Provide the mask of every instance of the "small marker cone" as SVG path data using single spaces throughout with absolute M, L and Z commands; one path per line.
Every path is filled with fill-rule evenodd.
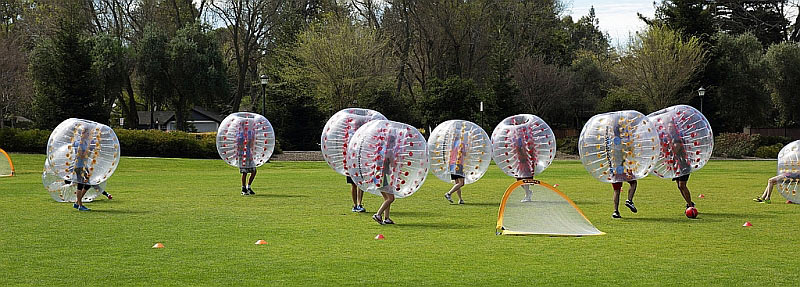
M 375 239 L 378 240 L 384 240 L 385 238 L 383 234 L 379 234 L 377 235 L 376 235 Z
M 264 240 L 259 240 L 255 242 L 256 245 L 260 245 L 269 244 Z
M 697 197 L 701 198 L 705 198 L 706 197 L 702 194 L 701 194 Z
M 560 185 L 558 184 L 554 184 L 553 187 L 557 187 Z
M 793 202 L 789 200 L 788 201 L 787 199 L 786 204 L 793 204 Z
M 743 225 L 743 227 L 752 227 L 752 224 L 748 221 L 749 222 L 745 222 Z
M 157 243 L 151 248 L 164 248 L 164 245 L 161 243 Z

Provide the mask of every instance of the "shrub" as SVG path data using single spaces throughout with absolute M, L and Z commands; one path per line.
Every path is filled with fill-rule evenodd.
M 176 157 L 181 158 L 219 158 L 216 148 L 216 133 L 195 134 L 182 132 L 167 132 L 156 130 L 136 130 L 116 129 L 115 132 L 119 138 L 121 153 L 124 156 Z M 10 152 L 45 153 L 47 141 L 51 132 L 47 130 L 25 130 L 6 128 L 0 130 L 0 148 Z M 275 155 L 283 152 L 276 140 Z
M 578 155 L 578 137 L 565 137 L 557 139 L 556 147 L 557 151 L 572 155 Z
M 755 156 L 761 158 L 770 158 L 774 159 L 777 158 L 778 154 L 783 147 L 785 145 L 781 143 L 778 143 L 773 145 L 767 146 L 762 146 L 757 148 L 755 152 Z
M 741 158 L 744 156 L 752 156 L 756 146 L 750 135 L 742 133 L 723 133 L 716 137 L 715 138 L 715 144 L 713 154 L 716 156 L 734 158 Z

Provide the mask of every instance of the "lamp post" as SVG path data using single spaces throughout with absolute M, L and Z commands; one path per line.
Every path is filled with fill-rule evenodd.
M 706 90 L 701 86 L 697 91 L 700 98 L 701 104 L 701 114 L 703 111 L 703 99 Z
M 264 115 L 266 114 L 265 111 L 266 91 L 266 86 L 268 83 L 268 79 L 267 75 L 262 75 L 261 74 L 260 81 L 262 88 L 262 113 L 260 114 Z

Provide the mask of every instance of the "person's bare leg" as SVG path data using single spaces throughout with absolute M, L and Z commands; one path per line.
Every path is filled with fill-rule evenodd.
M 629 201 L 633 202 L 634 195 L 636 191 L 637 185 L 637 181 L 633 181 L 629 182 L 628 198 L 628 202 Z
M 453 195 L 451 194 L 457 191 L 460 199 L 460 189 L 464 184 L 463 178 L 460 178 L 455 180 L 455 184 L 453 186 L 447 193 L 449 195 Z
M 761 197 L 761 198 L 765 200 L 769 200 L 771 195 L 772 190 L 774 189 L 774 185 L 778 184 L 781 179 L 782 181 L 783 177 L 782 175 L 777 175 L 777 176 L 770 178 L 764 192 Z
M 613 198 L 614 205 L 614 209 L 617 214 L 619 213 L 619 198 L 621 190 L 619 189 L 614 189 Z
M 383 211 L 384 215 L 383 219 L 385 220 L 390 219 L 390 207 L 393 202 L 395 198 L 394 194 L 387 194 L 386 198 L 382 206 Z M 385 205 L 385 209 L 384 207 Z
M 359 190 L 355 183 L 351 183 L 351 195 L 354 206 L 356 206 L 360 204 L 360 199 L 358 193 Z
M 242 173 L 241 176 L 241 181 L 242 187 L 246 187 L 247 183 L 246 185 L 247 174 L 246 173 Z
M 465 184 L 465 178 L 460 178 L 456 180 L 456 182 L 459 186 L 460 187 L 456 190 L 459 200 L 459 202 L 463 202 L 461 186 L 462 188 Z
M 686 204 L 690 206 L 694 206 L 693 202 L 691 200 L 691 194 L 687 186 L 687 182 L 685 181 L 676 181 L 678 188 L 681 193 L 682 196 L 686 202 Z
M 364 191 L 359 188 L 356 185 L 357 197 L 357 204 L 358 206 L 362 206 L 362 203 Z M 355 187 L 355 184 L 354 185 Z
M 252 181 L 253 183 L 255 176 L 256 178 L 257 170 L 254 169 L 250 176 L 250 178 L 248 182 L 248 185 L 252 185 Z
M 525 191 L 526 195 L 525 194 L 525 199 L 530 200 L 532 199 L 532 191 L 530 190 L 530 186 L 527 184 L 523 184 L 522 186 Z
M 84 196 L 88 189 L 89 188 L 86 188 L 82 189 L 78 189 L 76 192 L 76 197 L 77 195 L 76 202 L 78 206 L 82 206 L 83 205 L 82 200 Z

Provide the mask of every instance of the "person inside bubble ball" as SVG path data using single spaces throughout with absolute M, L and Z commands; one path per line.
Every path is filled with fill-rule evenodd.
M 535 157 L 535 144 L 532 139 L 527 139 L 528 137 L 525 133 L 526 128 L 523 127 L 520 134 L 517 134 L 515 139 L 519 164 L 519 174 L 524 175 L 528 174 L 531 176 L 523 177 L 514 178 L 517 180 L 534 179 L 534 168 L 536 160 Z M 521 202 L 532 202 L 532 193 L 529 184 L 523 184 L 522 187 L 525 191 L 525 195 Z M 530 145 L 530 150 L 528 147 Z
M 624 156 L 616 156 L 616 170 L 612 170 L 612 175 L 616 181 L 612 183 L 613 193 L 614 211 L 612 214 L 612 218 L 621 218 L 619 210 L 619 198 L 624 181 L 629 184 L 628 196 L 625 202 L 625 206 L 629 208 L 634 214 L 638 211 L 633 202 L 634 194 L 635 194 L 638 183 L 635 179 L 631 180 L 632 176 L 632 171 L 625 169 L 624 164 L 626 160 Z M 615 129 L 614 129 L 614 136 L 613 140 L 615 145 L 622 145 L 623 140 L 621 132 L 624 128 Z M 623 145 L 623 149 L 622 154 L 633 153 L 633 145 Z M 631 141 L 630 136 L 631 132 L 627 131 L 627 142 Z M 627 148 L 628 150 L 623 150 Z
M 367 212 L 365 208 L 364 208 L 362 204 L 363 194 L 364 193 L 355 183 L 350 176 L 347 176 L 346 179 L 348 184 L 350 184 L 351 188 L 351 194 L 353 202 L 353 205 L 352 212 Z
M 391 164 L 395 161 L 396 153 L 400 152 L 396 145 L 396 138 L 394 135 L 390 134 L 386 136 L 384 148 L 379 153 L 383 159 L 383 164 L 380 168 L 380 171 L 373 180 L 378 187 L 382 187 L 381 194 L 384 199 L 384 201 L 377 212 L 372 217 L 375 221 L 382 225 L 387 224 L 395 224 L 389 217 L 391 204 L 394 202 L 395 196 L 391 189 L 392 187 L 390 177 L 392 177 L 393 172 Z
M 255 131 L 245 121 L 241 121 L 237 130 L 236 138 L 237 142 L 237 157 L 239 158 L 239 162 L 241 177 L 242 188 L 241 193 L 243 195 L 253 195 L 256 193 L 252 190 L 251 186 L 257 173 L 257 169 L 254 163 L 254 156 L 252 152 L 255 148 Z M 247 179 L 248 172 L 250 175 L 249 182 Z
M 691 167 L 689 161 L 688 156 L 684 147 L 683 144 L 681 132 L 673 124 L 668 126 L 666 135 L 672 137 L 671 144 L 671 153 L 673 153 L 672 158 L 676 160 L 676 165 L 673 165 L 678 173 L 682 171 L 689 171 Z M 695 207 L 695 203 L 691 199 L 691 194 L 687 185 L 690 175 L 691 174 L 688 172 L 671 180 L 675 181 L 680 192 L 686 203 L 686 208 Z
M 88 185 L 90 174 L 87 164 L 90 154 L 93 154 L 96 148 L 99 143 L 94 139 L 90 139 L 90 131 L 84 127 L 79 129 L 80 136 L 78 140 L 72 142 L 72 148 L 75 153 L 75 161 L 74 165 L 70 167 L 70 172 L 74 175 L 77 182 L 76 201 L 72 206 L 80 211 L 89 211 L 92 210 L 83 205 L 82 199 L 91 185 Z
M 784 172 L 773 177 L 769 179 L 766 187 L 762 195 L 757 197 L 752 200 L 760 203 L 765 203 L 770 204 L 771 202 L 770 197 L 773 190 L 774 186 L 787 179 L 793 182 L 800 181 L 800 173 Z
M 453 203 L 451 195 L 455 192 L 458 196 L 459 199 L 458 204 L 465 204 L 464 199 L 463 201 L 461 188 L 465 185 L 465 179 L 463 167 L 464 163 L 464 158 L 466 154 L 466 144 L 463 140 L 463 133 L 461 136 L 455 137 L 451 147 L 450 156 L 448 162 L 448 166 L 451 178 L 454 182 L 454 186 L 449 191 L 445 193 L 444 197 L 451 203 Z

